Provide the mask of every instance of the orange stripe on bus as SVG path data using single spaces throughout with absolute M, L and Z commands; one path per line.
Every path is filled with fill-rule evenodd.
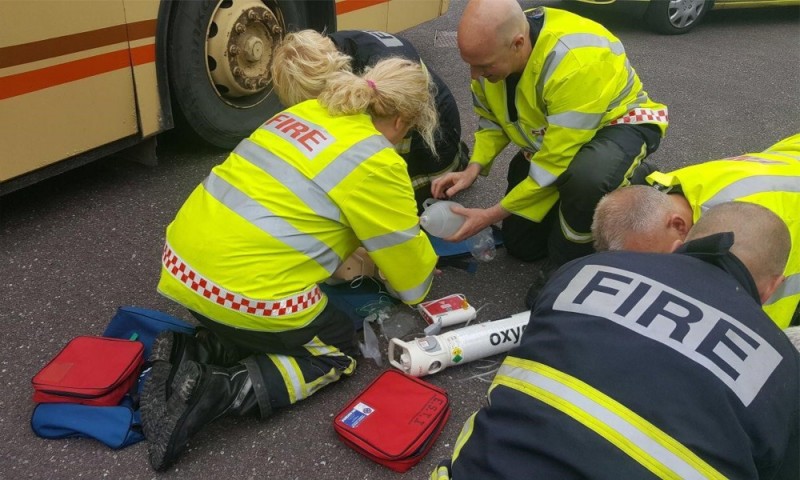
M 131 59 L 133 66 L 137 66 L 149 63 L 155 62 L 156 56 L 156 50 L 154 44 L 150 44 L 130 49 Z
M 10 67 L 70 54 L 123 42 L 155 37 L 156 33 L 156 20 L 146 20 L 127 24 L 122 24 L 95 30 L 62 36 L 16 45 L 0 48 L 0 68 Z
M 387 3 L 391 0 L 343 0 L 336 3 L 336 14 L 339 15 L 380 4 Z
M 19 74 L 4 77 L 0 77 L 0 100 L 17 96 L 113 71 L 125 68 L 131 68 L 131 64 L 138 65 L 155 61 L 155 46 L 151 44 L 129 50 L 125 49 L 112 52 Z

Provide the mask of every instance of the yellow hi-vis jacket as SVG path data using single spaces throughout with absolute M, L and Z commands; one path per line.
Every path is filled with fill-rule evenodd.
M 729 201 L 741 201 L 761 205 L 771 210 L 785 222 L 790 232 L 792 246 L 785 271 L 786 280 L 764 304 L 764 310 L 780 328 L 787 328 L 800 300 L 800 133 L 784 139 L 761 153 L 751 153 L 731 158 L 707 162 L 679 169 L 669 173 L 656 172 L 647 177 L 648 183 L 662 185 L 667 192 L 672 187 L 679 186 L 692 208 L 694 223 L 709 208 L 717 204 Z
M 317 285 L 326 279 L 362 244 L 380 270 L 405 303 L 420 303 L 429 290 L 437 257 L 426 235 L 420 231 L 413 192 L 404 162 L 366 114 L 333 117 L 315 100 L 307 101 L 275 115 L 235 148 L 224 163 L 214 168 L 204 182 L 192 193 L 167 229 L 164 259 L 158 290 L 164 295 L 213 320 L 236 328 L 274 332 L 290 330 L 308 325 L 324 308 L 328 301 Z
M 482 165 L 482 175 L 487 175 L 494 159 L 511 141 L 530 155 L 531 166 L 528 177 L 508 193 L 500 203 L 509 212 L 539 222 L 558 200 L 558 190 L 552 185 L 566 169 L 579 149 L 594 137 L 597 130 L 614 123 L 649 123 L 658 125 L 664 135 L 668 122 L 666 106 L 650 100 L 638 76 L 629 63 L 621 42 L 600 24 L 565 11 L 543 7 L 544 23 L 515 91 L 507 92 L 505 81 L 492 83 L 483 78 L 471 83 L 474 108 L 480 117 L 471 161 Z M 518 116 L 516 122 L 509 119 L 507 96 L 513 96 Z

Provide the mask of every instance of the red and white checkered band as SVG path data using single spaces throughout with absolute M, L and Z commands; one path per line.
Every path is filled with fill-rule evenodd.
M 668 123 L 668 113 L 666 109 L 657 110 L 636 108 L 611 122 L 610 125 L 623 124 L 628 124 L 651 123 L 655 122 L 660 123 Z
M 266 317 L 273 317 L 296 313 L 304 310 L 316 304 L 322 297 L 321 291 L 317 285 L 307 291 L 294 296 L 275 301 L 250 299 L 228 291 L 205 278 L 194 270 L 175 254 L 167 243 L 165 243 L 162 259 L 162 263 L 172 276 L 198 294 L 213 302 L 225 307 L 239 312 Z

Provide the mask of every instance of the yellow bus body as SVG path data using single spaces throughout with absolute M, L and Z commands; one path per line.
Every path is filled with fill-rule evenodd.
M 72 162 L 74 166 L 140 143 L 173 126 L 167 70 L 163 65 L 166 37 L 174 41 L 164 24 L 166 7 L 181 8 L 177 0 L 3 0 L 0 4 L 0 158 L 0 195 L 70 167 L 56 168 L 66 160 L 84 156 L 83 162 Z M 317 0 L 306 3 L 305 19 L 310 25 L 292 25 L 295 29 L 309 26 L 344 29 L 370 29 L 396 32 L 443 15 L 449 6 L 449 0 L 337 0 L 326 3 Z M 277 12 L 281 6 L 297 8 L 287 3 L 295 0 L 214 0 L 218 8 L 240 5 L 241 14 L 264 8 Z M 31 175 L 34 180 L 14 185 L 13 181 Z M 336 20 L 315 18 L 325 12 Z M 212 35 L 198 28 L 199 35 Z M 29 174 L 43 172 L 38 177 Z

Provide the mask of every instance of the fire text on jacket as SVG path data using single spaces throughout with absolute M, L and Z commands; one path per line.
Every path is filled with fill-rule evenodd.
M 750 404 L 782 359 L 781 355 L 763 338 L 735 318 L 699 300 L 649 278 L 629 271 L 606 266 L 585 265 L 555 301 L 553 309 L 595 316 L 609 320 L 669 347 L 704 367 L 730 388 L 746 407 Z
M 281 112 L 270 119 L 261 127 L 276 134 L 293 144 L 297 149 L 306 154 L 307 158 L 313 158 L 328 146 L 334 140 L 331 134 L 321 126 L 317 125 L 286 112 Z

